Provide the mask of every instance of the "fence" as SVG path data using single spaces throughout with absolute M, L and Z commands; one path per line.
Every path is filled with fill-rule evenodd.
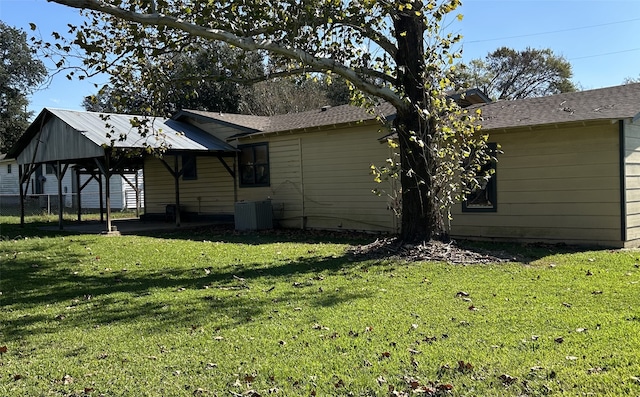
M 34 215 L 59 215 L 59 200 L 57 194 L 30 194 L 25 197 L 25 215 L 29 216 Z M 0 195 L 0 216 L 20 216 L 20 195 Z M 78 208 L 77 194 L 62 194 L 63 209 L 63 213 L 72 214 L 77 214 Z M 112 208 L 112 211 L 129 210 L 135 210 L 135 197 L 125 201 L 125 208 Z M 90 206 L 82 204 L 82 213 L 94 213 L 99 212 L 99 208 L 91 208 L 96 205 Z

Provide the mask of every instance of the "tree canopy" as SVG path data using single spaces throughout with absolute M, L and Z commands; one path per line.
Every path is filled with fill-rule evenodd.
M 471 88 L 481 88 L 491 99 L 507 100 L 546 96 L 559 93 L 577 91 L 571 80 L 573 74 L 571 64 L 561 56 L 555 55 L 551 49 L 538 49 L 528 48 L 518 51 L 504 46 L 490 53 L 483 59 L 474 59 L 468 65 L 464 65 L 458 75 L 458 84 Z
M 46 76 L 46 70 L 42 62 L 35 58 L 33 52 L 27 44 L 26 33 L 18 29 L 9 26 L 0 21 L 0 52 L 2 60 L 0 64 L 0 153 L 6 152 L 15 142 L 28 126 L 31 115 L 27 108 L 29 102 L 28 97 L 36 86 L 42 82 Z
M 407 240 L 422 240 L 445 234 L 450 206 L 477 183 L 477 163 L 486 160 L 486 138 L 479 134 L 472 115 L 462 111 L 446 97 L 446 89 L 451 86 L 450 76 L 459 53 L 450 50 L 460 39 L 460 35 L 443 33 L 443 22 L 460 4 L 460 0 L 411 0 L 399 2 L 372 0 L 216 0 L 196 0 L 188 2 L 175 0 L 48 0 L 88 11 L 89 21 L 81 26 L 70 26 L 71 43 L 63 43 L 59 48 L 77 47 L 83 52 L 85 68 L 91 73 L 105 72 L 111 74 L 111 86 L 123 86 L 132 82 L 147 82 L 158 77 L 145 71 L 147 62 L 170 53 L 188 53 L 204 42 L 223 42 L 248 54 L 257 53 L 268 55 L 269 67 L 264 75 L 265 79 L 320 73 L 331 76 L 339 76 L 349 83 L 354 102 L 372 105 L 381 99 L 395 106 L 397 113 L 390 127 L 396 138 L 390 143 L 397 148 L 399 159 L 387 159 L 388 166 L 373 169 L 378 180 L 387 175 L 400 177 L 401 185 L 401 236 Z M 229 68 L 225 79 L 241 78 L 238 69 Z
M 83 107 L 90 111 L 144 115 L 168 116 L 181 109 L 186 109 L 258 115 L 270 115 L 309 110 L 323 106 L 349 103 L 349 89 L 341 78 L 329 85 L 326 78 L 285 77 L 263 81 L 266 70 L 264 57 L 259 53 L 248 53 L 232 48 L 225 43 L 215 42 L 205 44 L 190 52 L 166 53 L 154 59 L 147 59 L 143 75 L 154 76 L 147 81 L 132 81 L 127 84 L 107 84 L 94 95 L 84 98 Z

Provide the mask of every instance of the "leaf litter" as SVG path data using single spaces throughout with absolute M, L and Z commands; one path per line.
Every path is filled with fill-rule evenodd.
M 509 262 L 518 261 L 519 259 L 508 253 L 501 251 L 493 251 L 491 252 L 479 249 L 472 250 L 462 247 L 454 241 L 446 242 L 434 240 L 427 241 L 415 244 L 407 243 L 395 237 L 388 238 L 380 238 L 371 243 L 354 247 L 349 250 L 350 254 L 357 257 L 363 257 L 369 259 L 398 259 L 410 261 L 437 261 L 446 262 L 454 264 L 479 264 Z

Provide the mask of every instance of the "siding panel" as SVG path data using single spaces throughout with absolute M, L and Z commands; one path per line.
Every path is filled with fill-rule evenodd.
M 497 213 L 462 213 L 460 204 L 453 208 L 452 235 L 464 237 L 518 239 L 530 241 L 563 241 L 577 243 L 597 243 L 607 245 L 621 245 L 620 212 L 618 125 L 607 122 L 601 122 L 567 128 L 551 127 L 534 131 L 521 130 L 490 132 L 490 141 L 499 143 L 504 153 L 498 155 L 497 174 Z

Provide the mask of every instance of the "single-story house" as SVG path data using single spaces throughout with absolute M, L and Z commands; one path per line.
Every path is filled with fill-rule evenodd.
M 554 242 L 622 247 L 640 245 L 640 83 L 529 99 L 475 104 L 483 113 L 483 133 L 489 134 L 489 141 L 500 146 L 495 176 L 481 193 L 454 207 L 450 235 L 459 238 Z M 392 233 L 398 231 L 398 220 L 390 209 L 392 198 L 373 195 L 370 190 L 377 187 L 369 173 L 371 163 L 380 164 L 390 155 L 388 146 L 378 141 L 385 134 L 377 118 L 359 108 L 339 106 L 307 112 L 269 117 L 263 117 L 182 110 L 175 119 L 198 127 L 238 148 L 239 154 L 235 167 L 239 176 L 233 182 L 219 165 L 197 161 L 198 178 L 184 182 L 182 202 L 187 210 L 209 213 L 233 213 L 235 202 L 271 200 L 274 218 L 281 227 L 361 230 Z M 160 211 L 171 190 L 160 182 L 167 177 L 157 159 L 147 158 L 145 164 L 147 194 L 146 203 L 148 212 Z M 382 117 L 393 118 L 394 108 L 383 105 L 377 110 Z
M 392 119 L 396 110 L 384 103 L 376 109 L 376 116 L 352 106 L 327 107 L 313 111 L 268 117 L 183 110 L 170 119 L 156 121 L 169 132 L 163 139 L 179 138 L 167 124 L 195 131 L 200 138 L 216 141 L 213 146 L 170 145 L 163 157 L 143 156 L 146 216 L 164 216 L 169 206 L 194 216 L 235 216 L 242 203 L 268 203 L 274 222 L 281 227 L 364 231 L 390 233 L 398 232 L 398 220 L 391 209 L 396 203 L 392 197 L 374 195 L 371 190 L 378 187 L 370 173 L 370 164 L 382 164 L 390 155 L 390 148 L 380 140 L 386 133 L 379 117 Z M 500 146 L 495 174 L 483 190 L 453 208 L 451 236 L 460 238 L 554 242 L 622 247 L 640 245 L 640 83 L 523 100 L 487 103 L 464 98 L 483 112 L 482 126 L 491 143 Z M 94 121 L 81 127 L 73 123 L 74 119 L 87 117 L 88 112 L 81 112 L 73 117 L 49 110 L 50 119 L 66 125 L 64 138 L 70 140 L 90 136 L 94 146 L 105 136 L 104 125 Z M 34 122 L 24 139 L 20 163 L 32 157 L 37 131 L 42 129 Z M 109 115 L 114 118 L 123 117 L 118 131 L 132 134 L 131 116 Z M 119 143 L 121 147 L 133 147 L 139 143 L 128 137 Z M 105 156 L 104 151 L 88 156 Z M 52 156 L 39 161 L 53 161 Z

